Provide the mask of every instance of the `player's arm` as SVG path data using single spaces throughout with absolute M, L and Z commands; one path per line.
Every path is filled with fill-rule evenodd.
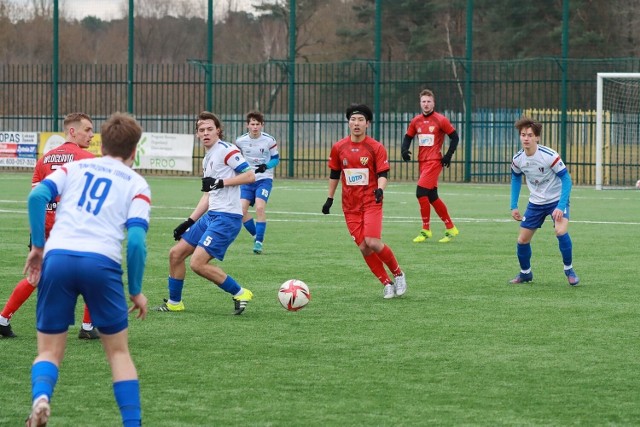
M 175 228 L 173 232 L 174 240 L 179 241 L 181 237 L 202 215 L 208 211 L 209 201 L 209 194 L 205 192 L 202 196 L 193 212 L 189 216 L 186 220 L 181 223 Z
M 27 201 L 29 222 L 31 231 L 32 243 L 31 249 L 24 267 L 23 274 L 26 274 L 28 280 L 32 285 L 36 286 L 40 279 L 45 241 L 45 218 L 46 206 L 49 201 L 57 195 L 57 188 L 51 181 L 45 180 L 42 184 L 33 188 L 28 197 Z
M 240 185 L 249 184 L 255 182 L 255 171 L 248 163 L 244 163 L 239 166 L 235 168 L 237 175 L 233 177 L 223 179 L 224 186 L 236 186 Z
M 341 171 L 332 169 L 331 168 L 329 180 L 328 196 L 322 208 L 322 213 L 326 215 L 330 213 L 330 209 L 332 205 L 335 194 L 341 175 Z
M 452 157 L 456 150 L 459 142 L 459 137 L 456 130 L 454 130 L 448 134 L 450 141 L 449 147 L 446 153 L 441 160 L 441 164 L 446 167 L 449 167 Z
M 521 189 L 522 183 L 522 173 L 515 172 L 512 167 L 511 174 L 511 194 L 510 203 L 511 213 L 512 217 L 518 221 L 522 219 L 518 209 L 518 201 Z
M 561 211 L 564 212 L 568 204 L 571 191 L 572 187 L 572 180 L 569 173 L 567 169 L 564 169 L 557 174 L 560 179 L 562 184 L 561 191 L 561 195 L 558 204 L 556 208 Z
M 374 195 L 375 197 L 376 203 L 381 203 L 383 199 L 383 194 L 387 184 L 388 180 L 388 170 L 377 174 L 377 187 L 374 191 Z
M 411 159 L 411 151 L 409 151 L 409 149 L 414 138 L 405 133 L 401 147 L 401 155 L 404 161 L 410 161 Z
M 127 266 L 128 288 L 131 300 L 134 304 L 128 312 L 131 312 L 137 309 L 140 311 L 137 317 L 143 319 L 146 315 L 147 309 L 146 298 L 142 293 L 142 283 L 146 262 L 147 251 L 146 244 L 146 237 L 148 226 L 147 222 L 141 219 L 135 218 L 127 222 L 128 235 L 127 238 Z

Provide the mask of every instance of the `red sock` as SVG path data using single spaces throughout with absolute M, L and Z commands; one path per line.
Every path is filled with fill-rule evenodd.
M 428 197 L 419 197 L 418 200 L 420 211 L 422 222 L 422 228 L 426 230 L 430 230 L 430 218 L 431 206 Z
M 447 208 L 443 201 L 439 198 L 432 203 L 432 204 L 436 212 L 445 224 L 446 229 L 450 229 L 454 227 L 454 225 L 448 213 Z
M 16 285 L 5 306 L 0 315 L 8 319 L 11 319 L 12 315 L 17 311 L 30 296 L 36 288 L 30 284 L 26 278 L 24 278 Z
M 377 254 L 381 261 L 387 266 L 394 276 L 399 275 L 402 273 L 396 258 L 392 250 L 385 244 L 383 249 Z
M 92 322 L 88 308 L 86 304 L 85 303 L 84 308 L 83 323 L 92 323 Z
M 363 256 L 367 264 L 372 272 L 379 280 L 383 285 L 387 284 L 392 283 L 386 271 L 382 262 L 378 256 L 374 251 L 373 253 L 367 256 Z

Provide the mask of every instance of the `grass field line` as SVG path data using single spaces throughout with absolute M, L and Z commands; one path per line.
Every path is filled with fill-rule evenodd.
M 296 218 L 277 218 L 269 217 L 268 221 L 279 222 L 303 223 L 307 222 L 314 223 L 318 222 L 317 217 L 323 217 L 328 218 L 322 222 L 344 222 L 342 215 L 334 215 L 327 217 L 320 213 L 304 212 L 282 211 L 269 211 L 269 215 L 279 215 L 296 217 L 305 216 L 309 217 L 308 219 Z M 452 217 L 454 222 L 465 223 L 505 223 L 514 221 L 510 218 L 470 218 Z M 635 226 L 640 225 L 640 222 L 612 221 L 584 220 L 571 220 L 572 223 L 606 225 L 630 225 Z M 385 216 L 384 221 L 390 223 L 413 223 L 418 221 L 415 216 Z M 184 219 L 182 217 L 168 216 L 158 216 L 152 215 L 152 221 L 179 221 Z M 20 210 L 4 209 L 0 209 L 0 213 L 20 215 L 26 215 L 26 209 Z M 191 212 L 194 208 L 186 207 L 182 208 L 173 206 L 153 206 L 153 209 L 183 209 Z

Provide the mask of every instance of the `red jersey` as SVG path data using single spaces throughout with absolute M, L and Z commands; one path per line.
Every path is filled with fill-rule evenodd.
M 37 161 L 32 178 L 32 187 L 34 187 L 40 182 L 44 180 L 51 173 L 65 164 L 73 161 L 95 157 L 92 153 L 71 142 L 65 142 L 64 144 L 47 152 Z M 58 199 L 53 202 L 48 204 L 46 209 L 45 230 L 45 236 L 47 238 L 55 220 L 55 212 L 57 205 Z
M 408 127 L 406 134 L 413 139 L 417 134 L 419 147 L 418 154 L 418 161 L 421 162 L 439 160 L 443 157 L 441 152 L 444 141 L 444 136 L 453 133 L 455 129 L 448 119 L 443 115 L 434 111 L 430 115 L 419 114 L 412 119 Z
M 386 148 L 379 142 L 367 135 L 362 142 L 353 142 L 349 135 L 335 143 L 332 147 L 328 163 L 329 169 L 342 171 L 341 177 L 342 185 L 342 207 L 344 212 L 357 212 L 365 210 L 368 206 L 376 204 L 374 192 L 378 187 L 378 174 L 390 170 Z

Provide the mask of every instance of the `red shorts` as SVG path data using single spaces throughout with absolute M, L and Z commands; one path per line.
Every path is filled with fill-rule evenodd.
M 417 183 L 418 186 L 423 187 L 429 189 L 437 188 L 438 184 L 438 179 L 443 167 L 442 166 L 439 160 L 432 160 L 434 161 L 421 162 L 419 166 L 420 172 L 420 176 Z
M 45 218 L 45 240 L 48 239 L 51 230 L 54 224 L 55 220 L 55 211 L 46 211 Z
M 344 212 L 344 214 L 348 230 L 354 241 L 358 246 L 363 242 L 365 237 L 381 238 L 383 213 L 382 203 L 373 205 L 362 212 Z

